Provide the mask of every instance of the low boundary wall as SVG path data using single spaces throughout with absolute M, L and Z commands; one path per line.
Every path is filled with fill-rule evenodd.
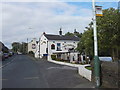
M 47 60 L 50 62 L 62 65 L 65 65 L 78 68 L 78 74 L 79 74 L 83 77 L 89 80 L 90 81 L 91 81 L 91 77 L 92 71 L 85 68 L 85 66 L 90 66 L 90 64 L 82 65 L 74 64 L 63 62 L 52 60 Z

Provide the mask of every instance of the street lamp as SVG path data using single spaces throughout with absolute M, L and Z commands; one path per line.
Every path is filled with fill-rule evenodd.
M 93 22 L 94 36 L 94 67 L 95 77 L 96 87 L 99 87 L 100 85 L 100 63 L 98 55 L 98 51 L 97 38 L 97 34 L 96 21 L 96 13 L 95 4 L 95 0 L 92 0 L 93 10 Z

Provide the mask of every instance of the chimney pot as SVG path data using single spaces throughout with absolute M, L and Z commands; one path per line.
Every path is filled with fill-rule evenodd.
M 62 28 L 60 28 L 59 35 L 62 35 Z

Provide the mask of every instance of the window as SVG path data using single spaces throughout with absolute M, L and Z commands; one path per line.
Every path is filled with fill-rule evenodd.
M 51 46 L 51 49 L 55 49 L 55 45 L 53 43 Z
M 57 51 L 61 51 L 61 44 L 59 43 L 57 43 Z
M 35 49 L 36 47 L 36 45 L 34 44 L 32 44 L 32 49 Z

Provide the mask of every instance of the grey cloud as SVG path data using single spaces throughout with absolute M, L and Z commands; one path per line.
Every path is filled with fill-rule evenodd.
M 27 38 L 34 38 L 34 37 L 38 38 L 42 33 L 43 32 L 49 33 L 58 34 L 58 31 L 60 27 L 63 27 L 63 33 L 65 33 L 68 31 L 73 32 L 73 29 L 76 28 L 80 31 L 78 32 L 83 32 L 85 26 L 86 27 L 88 25 L 91 20 L 91 16 L 90 15 L 83 17 L 85 16 L 73 16 L 73 15 L 77 10 L 77 6 L 70 5 L 67 3 L 63 2 L 61 3 L 51 3 L 53 4 L 47 3 L 39 3 L 35 4 L 35 2 L 33 6 L 32 7 L 32 3 L 27 3 L 15 5 L 14 3 L 3 3 L 3 10 L 2 12 L 4 16 L 2 18 L 2 23 L 3 39 L 4 43 L 11 43 L 15 41 L 26 41 Z M 57 12 L 55 8 L 57 8 L 59 13 L 59 8 L 61 9 L 65 12 L 63 14 L 59 15 Z M 80 9 L 80 12 L 86 14 L 86 9 Z M 91 12 L 91 10 L 87 9 L 87 12 Z M 31 8 L 35 6 L 35 5 L 38 7 L 33 8 Z M 27 6 L 30 4 L 31 4 L 31 6 Z M 59 7 L 58 6 L 59 4 Z

